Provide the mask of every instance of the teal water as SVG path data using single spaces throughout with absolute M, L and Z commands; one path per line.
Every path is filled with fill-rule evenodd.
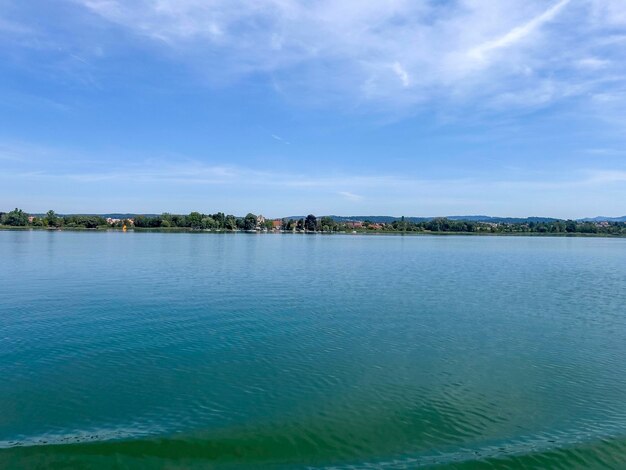
M 150 233 L 0 232 L 0 468 L 413 468 L 431 465 L 452 468 L 626 468 L 626 239 L 517 237 L 355 236 Z

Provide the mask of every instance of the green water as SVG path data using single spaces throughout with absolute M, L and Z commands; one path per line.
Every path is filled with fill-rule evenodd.
M 0 468 L 411 468 L 434 466 L 445 468 L 626 468 L 626 240 L 593 238 L 265 235 L 243 234 L 0 232 Z

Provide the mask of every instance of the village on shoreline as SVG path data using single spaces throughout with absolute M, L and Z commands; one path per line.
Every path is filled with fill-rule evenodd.
M 83 230 L 190 231 L 221 232 L 300 233 L 451 233 L 486 235 L 495 234 L 578 235 L 599 236 L 626 236 L 626 222 L 616 221 L 581 221 L 557 219 L 497 222 L 453 219 L 442 217 L 416 221 L 405 217 L 393 218 L 386 222 L 366 220 L 339 220 L 331 216 L 317 217 L 311 214 L 305 217 L 274 219 L 268 219 L 263 216 L 249 213 L 244 217 L 238 217 L 220 212 L 213 214 L 203 214 L 196 211 L 186 215 L 164 213 L 160 215 L 147 216 L 139 215 L 125 218 L 109 217 L 98 215 L 59 215 L 51 210 L 42 215 L 29 214 L 17 208 L 9 212 L 0 212 L 0 228 L 9 229 Z

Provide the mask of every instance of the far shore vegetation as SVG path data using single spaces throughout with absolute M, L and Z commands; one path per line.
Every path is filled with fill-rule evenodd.
M 147 216 L 139 215 L 127 218 L 115 218 L 98 215 L 60 215 L 51 210 L 44 214 L 32 215 L 17 208 L 9 212 L 0 212 L 0 228 L 8 229 L 89 230 L 107 230 L 114 229 L 143 231 L 152 230 L 184 231 L 245 232 L 330 233 L 357 233 L 472 234 L 483 235 L 496 234 L 619 236 L 626 237 L 626 222 L 557 220 L 516 222 L 490 222 L 439 218 L 417 221 L 411 221 L 401 217 L 385 223 L 365 220 L 338 220 L 329 216 L 317 217 L 313 214 L 299 218 L 267 219 L 262 216 L 250 213 L 243 217 L 238 217 L 220 212 L 213 214 L 203 214 L 196 211 L 186 215 L 164 213 L 160 215 Z

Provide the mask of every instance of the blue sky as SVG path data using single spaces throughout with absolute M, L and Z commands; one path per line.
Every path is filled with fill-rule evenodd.
M 19 206 L 28 211 L 87 212 L 252 212 L 278 216 L 310 213 L 348 215 L 376 214 L 422 216 L 467 214 L 573 217 L 626 215 L 626 0 L 385 0 L 259 0 L 252 2 L 237 0 L 0 0 L 0 211 Z

